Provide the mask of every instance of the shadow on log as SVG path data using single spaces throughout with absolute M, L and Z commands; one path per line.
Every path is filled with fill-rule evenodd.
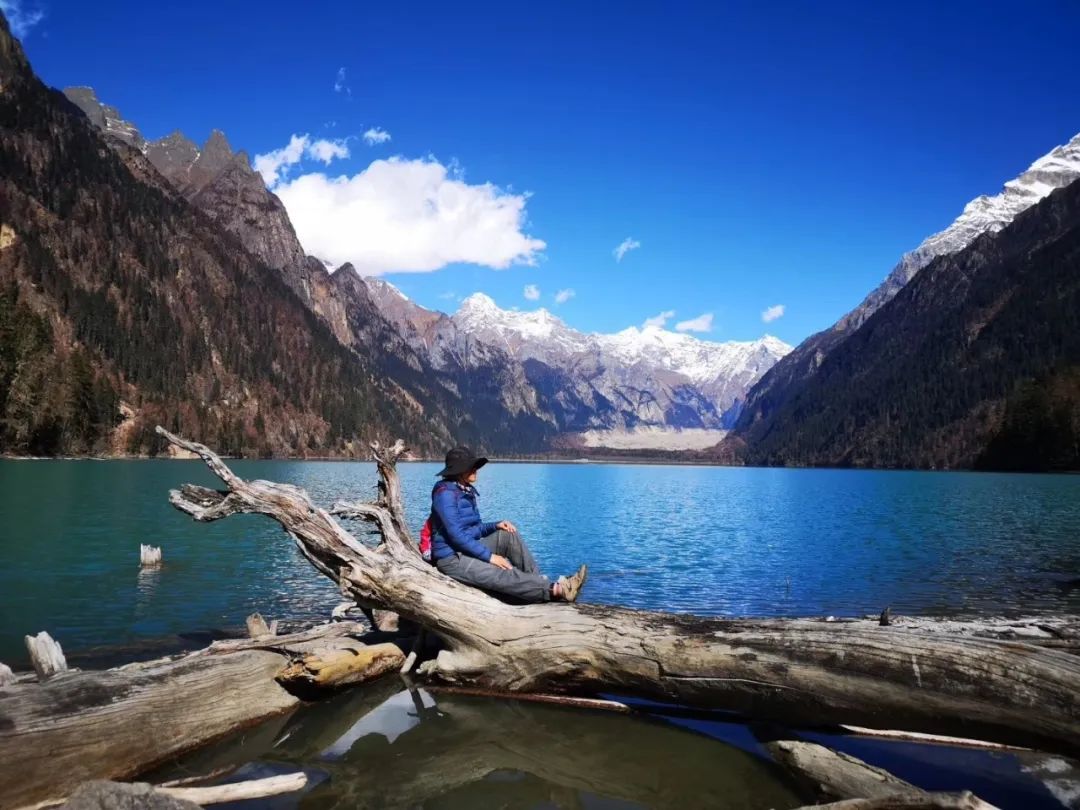
M 304 491 L 291 485 L 239 479 L 212 450 L 157 428 L 171 444 L 199 455 L 226 487 L 220 491 L 189 485 L 169 494 L 172 505 L 199 521 L 212 521 L 243 513 L 264 515 L 278 521 L 312 565 L 361 606 L 391 610 L 438 635 L 444 646 L 435 659 L 421 664 L 419 674 L 447 683 L 510 691 L 623 692 L 695 706 L 724 708 L 792 724 L 849 724 L 979 738 L 1075 754 L 1080 751 L 1080 656 L 1027 644 L 913 631 L 894 624 L 792 620 L 709 619 L 588 604 L 509 605 L 447 578 L 421 559 L 404 517 L 396 462 L 405 449 L 400 441 L 390 448 L 372 445 L 380 476 L 378 499 L 372 503 L 337 503 L 330 512 L 315 505 Z M 375 549 L 360 543 L 331 516 L 372 522 L 384 541 Z

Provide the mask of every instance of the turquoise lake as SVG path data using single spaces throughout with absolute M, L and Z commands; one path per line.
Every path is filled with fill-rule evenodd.
M 875 614 L 888 604 L 898 614 L 999 615 L 1080 611 L 1080 476 L 1054 476 L 584 464 L 494 464 L 480 471 L 481 510 L 485 518 L 515 520 L 547 574 L 560 574 L 588 561 L 592 572 L 583 600 L 718 615 L 816 616 Z M 272 618 L 321 621 L 338 601 L 336 589 L 307 563 L 276 524 L 259 517 L 236 517 L 214 524 L 198 525 L 168 505 L 168 490 L 185 482 L 216 483 L 200 461 L 3 461 L 0 468 L 0 661 L 24 662 L 23 635 L 47 629 L 70 652 L 106 645 L 126 645 L 188 633 L 236 628 L 254 610 Z M 290 482 L 308 490 L 318 504 L 373 495 L 376 475 L 369 463 L 289 461 L 236 461 L 233 468 L 242 476 Z M 425 518 L 437 464 L 407 463 L 400 466 L 408 511 L 417 529 Z M 163 547 L 163 569 L 141 573 L 137 561 L 140 542 Z

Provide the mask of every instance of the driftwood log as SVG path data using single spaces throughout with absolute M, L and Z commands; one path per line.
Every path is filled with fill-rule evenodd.
M 1080 657 L 1063 650 L 1042 648 L 1022 641 L 1004 641 L 930 633 L 893 624 L 791 620 L 710 619 L 589 604 L 509 605 L 442 575 L 420 557 L 405 518 L 396 462 L 405 449 L 401 440 L 391 447 L 372 446 L 379 473 L 378 498 L 372 503 L 337 503 L 330 512 L 315 505 L 304 491 L 292 485 L 240 479 L 212 450 L 158 428 L 158 432 L 176 447 L 196 453 L 223 483 L 222 491 L 190 485 L 169 493 L 172 505 L 199 521 L 213 521 L 248 512 L 276 519 L 315 568 L 338 584 L 344 596 L 369 609 L 389 609 L 437 635 L 443 646 L 437 657 L 419 665 L 418 673 L 441 682 L 507 691 L 622 692 L 697 706 L 729 709 L 760 717 L 801 724 L 842 723 L 1000 741 L 1074 755 L 1080 752 Z M 383 539 L 377 548 L 360 543 L 333 516 L 372 522 Z
M 358 641 L 367 626 L 353 622 L 337 622 L 290 635 L 214 642 L 209 648 L 185 655 L 97 671 L 64 671 L 41 683 L 22 682 L 0 688 L 0 807 L 20 807 L 66 797 L 77 785 L 91 779 L 127 779 L 169 759 L 233 732 L 296 708 L 304 691 L 290 690 L 292 686 L 315 687 L 355 683 L 400 666 L 405 654 L 390 645 L 376 645 L 370 655 Z M 377 662 L 382 669 L 363 672 L 362 662 Z

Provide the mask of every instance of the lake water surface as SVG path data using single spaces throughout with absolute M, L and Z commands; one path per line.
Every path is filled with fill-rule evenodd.
M 591 601 L 718 615 L 850 615 L 878 611 L 889 603 L 897 613 L 1009 614 L 1080 611 L 1080 477 L 752 469 L 624 465 L 492 464 L 480 473 L 484 517 L 512 519 L 523 529 L 544 569 L 555 575 L 587 560 L 593 571 L 583 597 Z M 1050 808 L 1058 805 L 1045 786 L 1027 774 L 1018 755 L 845 738 L 651 706 L 646 715 L 624 715 L 417 691 L 403 691 L 399 679 L 389 678 L 248 729 L 147 776 L 151 781 L 230 768 L 223 782 L 304 769 L 311 781 L 305 791 L 257 803 L 258 808 L 316 809 L 403 807 L 454 808 L 792 808 L 810 799 L 782 775 L 760 744 L 763 739 L 795 734 L 853 754 L 928 789 L 970 789 L 1000 807 Z M 338 600 L 336 589 L 307 563 L 275 524 L 251 515 L 200 526 L 167 505 L 168 490 L 187 482 L 215 485 L 202 463 L 158 461 L 0 461 L 0 661 L 24 663 L 23 635 L 47 629 L 84 667 L 131 655 L 135 644 L 146 654 L 176 646 L 178 633 L 200 647 L 212 633 L 241 626 L 249 613 L 307 621 L 322 621 Z M 307 489 L 319 504 L 374 494 L 375 466 L 363 463 L 243 461 L 232 465 L 240 475 L 293 483 Z M 418 528 L 426 515 L 436 464 L 403 464 L 401 474 L 411 520 Z M 161 545 L 166 565 L 159 571 L 138 570 L 139 543 Z
M 509 518 L 518 524 L 547 574 L 569 573 L 580 561 L 591 564 L 584 600 L 716 615 L 862 615 L 890 605 L 897 614 L 1010 614 L 1080 610 L 1080 476 L 1057 476 L 581 464 L 492 464 L 480 471 L 480 506 L 485 519 Z M 186 632 L 239 626 L 255 610 L 269 617 L 321 620 L 338 601 L 336 588 L 303 560 L 286 535 L 265 517 L 245 516 L 199 525 L 167 504 L 168 490 L 186 482 L 216 484 L 200 461 L 4 461 L 0 470 L 0 661 L 25 661 L 22 635 L 47 629 L 69 652 L 97 645 L 124 644 Z M 374 495 L 375 466 L 364 462 L 236 461 L 239 475 L 293 483 L 307 489 L 318 504 Z M 408 511 L 416 528 L 424 521 L 437 464 L 411 463 L 400 466 Z M 161 545 L 166 565 L 159 571 L 139 572 L 139 543 Z

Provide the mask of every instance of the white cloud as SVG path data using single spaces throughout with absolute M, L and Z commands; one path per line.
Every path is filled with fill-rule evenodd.
M 283 202 L 306 252 L 325 257 L 337 265 L 349 261 L 363 274 L 373 275 L 388 272 L 431 272 L 457 261 L 502 269 L 514 264 L 535 264 L 546 243 L 524 233 L 526 195 L 508 193 L 491 184 L 470 185 L 450 175 L 448 168 L 432 158 L 411 160 L 398 157 L 375 161 L 360 174 L 331 178 L 321 173 L 306 174 L 279 184 L 273 189 Z
M 336 93 L 343 93 L 351 96 L 351 87 L 348 85 L 346 75 L 346 68 L 342 65 L 338 70 L 333 88 Z
M 766 308 L 761 314 L 762 321 L 768 323 L 782 317 L 785 313 L 785 305 L 776 305 Z
M 262 154 L 256 154 L 253 163 L 254 167 L 263 177 L 268 186 L 272 187 L 284 180 L 291 167 L 299 163 L 304 156 L 328 165 L 332 160 L 348 158 L 350 154 L 346 139 L 329 140 L 323 139 L 312 141 L 310 135 L 306 134 L 301 135 L 293 134 L 287 146 Z
M 663 329 L 668 320 L 675 316 L 675 310 L 667 310 L 646 319 L 643 324 L 643 328 L 648 328 L 653 327 Z
M 256 154 L 253 163 L 254 167 L 262 176 L 267 185 L 274 186 L 284 175 L 290 166 L 294 165 L 300 161 L 310 141 L 308 134 L 302 136 L 294 134 L 291 137 L 288 145 L 264 154 Z
M 680 332 L 710 332 L 713 327 L 713 313 L 706 313 L 695 318 L 677 323 L 675 329 Z
M 529 284 L 524 287 L 523 294 L 526 299 L 532 301 L 540 300 L 541 294 L 539 287 L 534 284 Z
M 362 136 L 365 142 L 370 146 L 386 143 L 391 140 L 391 134 L 379 127 L 373 127 L 365 131 Z
M 0 9 L 6 18 L 15 37 L 21 40 L 26 38 L 32 29 L 44 19 L 45 15 L 43 10 L 36 8 L 31 8 L 20 0 L 0 0 Z
M 557 304 L 562 304 L 576 296 L 576 292 L 572 289 L 564 289 L 559 291 L 555 294 L 554 299 Z
M 456 292 L 451 291 L 447 291 L 439 294 L 438 298 L 445 300 L 459 300 L 460 298 Z
M 637 249 L 641 247 L 641 243 L 633 238 L 629 237 L 625 239 L 614 249 L 613 254 L 617 262 L 621 262 L 625 255 L 629 252 Z
M 328 165 L 332 160 L 349 158 L 350 154 L 346 139 L 333 140 L 321 139 L 307 145 L 306 154 L 313 159 L 318 160 Z

